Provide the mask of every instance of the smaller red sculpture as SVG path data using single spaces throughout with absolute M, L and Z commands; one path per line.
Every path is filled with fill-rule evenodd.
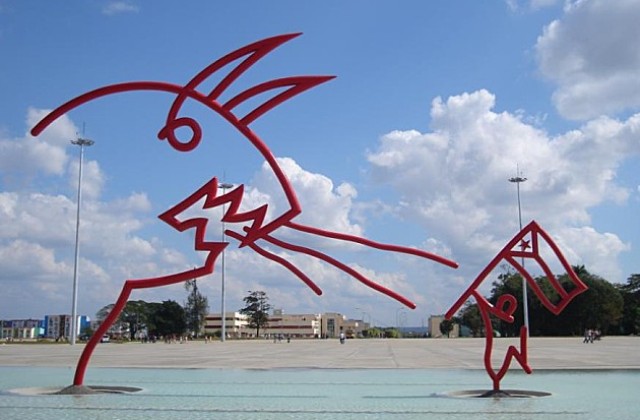
M 478 276 L 465 292 L 464 292 L 444 316 L 449 321 L 468 299 L 473 296 L 476 301 L 485 327 L 485 343 L 484 362 L 485 368 L 492 380 L 494 393 L 500 391 L 500 382 L 507 372 L 513 358 L 519 363 L 525 372 L 530 374 L 532 370 L 528 363 L 527 356 L 527 331 L 525 325 L 520 328 L 520 351 L 514 346 L 509 346 L 502 365 L 498 370 L 494 369 L 491 359 L 493 348 L 494 333 L 490 316 L 492 315 L 506 322 L 514 323 L 513 314 L 517 307 L 517 300 L 513 295 L 507 294 L 500 296 L 494 306 L 483 296 L 478 291 L 478 287 L 495 268 L 503 261 L 511 265 L 526 281 L 528 285 L 546 308 L 556 316 L 570 303 L 573 298 L 587 290 L 587 286 L 579 279 L 552 239 L 536 222 L 532 221 L 505 246 Z M 556 256 L 570 278 L 573 288 L 568 291 L 561 285 L 540 253 L 541 240 L 545 242 Z M 544 272 L 546 277 L 553 288 L 558 294 L 559 298 L 557 302 L 553 302 L 548 298 L 522 263 L 518 259 L 534 260 Z

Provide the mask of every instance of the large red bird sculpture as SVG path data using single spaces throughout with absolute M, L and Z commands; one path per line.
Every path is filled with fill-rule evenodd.
M 85 93 L 56 108 L 35 125 L 31 131 L 32 135 L 37 136 L 62 115 L 88 102 L 105 96 L 132 91 L 159 91 L 176 95 L 163 127 L 158 131 L 158 138 L 180 152 L 195 151 L 202 139 L 201 125 L 192 118 L 178 115 L 182 106 L 188 99 L 195 100 L 217 114 L 238 130 L 259 152 L 275 175 L 288 202 L 288 209 L 266 223 L 267 204 L 244 212 L 240 210 L 244 189 L 243 185 L 219 195 L 218 180 L 214 177 L 177 205 L 161 214 L 159 218 L 178 231 L 195 230 L 195 250 L 208 253 L 202 266 L 181 272 L 153 278 L 126 280 L 114 307 L 89 340 L 78 362 L 74 379 L 74 386 L 81 386 L 90 357 L 100 339 L 117 319 L 134 289 L 152 288 L 182 282 L 213 273 L 215 260 L 229 243 L 205 241 L 205 233 L 209 219 L 202 217 L 180 219 L 183 212 L 201 201 L 205 210 L 223 205 L 222 222 L 244 224 L 240 230 L 226 229 L 225 235 L 239 242 L 239 247 L 248 247 L 260 255 L 281 265 L 298 277 L 318 295 L 322 293 L 320 288 L 294 263 L 266 249 L 263 244 L 317 258 L 341 270 L 369 287 L 413 308 L 415 304 L 405 297 L 379 284 L 342 262 L 320 251 L 276 238 L 275 234 L 278 229 L 286 228 L 312 235 L 355 243 L 385 251 L 391 251 L 429 259 L 456 269 L 457 264 L 453 261 L 419 249 L 376 242 L 362 237 L 321 229 L 293 222 L 302 210 L 295 193 L 286 175 L 267 145 L 249 128 L 250 124 L 276 106 L 296 95 L 333 78 L 333 76 L 291 76 L 267 81 L 245 90 L 224 102 L 220 101 L 221 95 L 247 70 L 268 53 L 300 34 L 285 34 L 262 40 L 243 47 L 226 55 L 209 65 L 183 86 L 164 82 L 138 81 L 109 85 Z M 234 62 L 238 62 L 211 91 L 205 92 L 198 90 L 208 78 Z M 272 93 L 271 97 L 243 115 L 237 115 L 238 106 L 265 93 Z M 191 137 L 182 142 L 176 135 L 178 129 L 189 132 Z

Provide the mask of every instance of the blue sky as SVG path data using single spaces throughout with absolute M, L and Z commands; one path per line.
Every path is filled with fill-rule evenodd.
M 203 257 L 194 253 L 192 236 L 173 231 L 156 217 L 215 176 L 246 187 L 245 206 L 268 203 L 275 215 L 281 207 L 276 186 L 255 150 L 211 112 L 191 104 L 182 110 L 202 123 L 205 140 L 197 151 L 180 155 L 155 138 L 174 98 L 165 93 L 134 92 L 102 98 L 73 110 L 35 139 L 27 132 L 49 110 L 88 90 L 119 82 L 149 80 L 184 84 L 216 58 L 252 42 L 282 33 L 303 32 L 259 61 L 231 88 L 238 92 L 265 80 L 295 75 L 336 75 L 333 79 L 293 98 L 265 114 L 251 126 L 282 162 L 304 208 L 298 221 L 324 229 L 362 235 L 370 239 L 425 249 L 458 261 L 457 271 L 428 261 L 319 241 L 310 242 L 415 301 L 418 308 L 408 310 L 330 267 L 297 255 L 281 254 L 306 270 L 325 293 L 319 298 L 292 274 L 232 242 L 226 253 L 227 310 L 239 309 L 248 290 L 266 290 L 273 305 L 289 313 L 334 311 L 388 325 L 424 325 L 429 315 L 444 313 L 518 228 L 516 189 L 506 180 L 516 174 L 516 165 L 528 179 L 521 187 L 523 223 L 536 220 L 554 237 L 571 264 L 578 264 L 614 283 L 622 283 L 638 269 L 640 189 L 640 27 L 640 4 L 635 1 L 426 1 L 220 2 L 110 1 L 26 2 L 0 0 L 0 279 L 3 289 L 0 318 L 40 317 L 51 313 L 70 313 L 78 162 L 78 148 L 68 142 L 79 134 L 97 142 L 85 152 L 78 312 L 92 316 L 99 308 L 115 300 L 125 279 L 159 276 L 198 265 Z M 180 285 L 134 293 L 136 299 L 185 301 L 185 291 Z M 220 310 L 220 269 L 198 283 L 209 297 L 211 312 Z M 219 215 L 212 214 L 209 235 L 220 234 Z

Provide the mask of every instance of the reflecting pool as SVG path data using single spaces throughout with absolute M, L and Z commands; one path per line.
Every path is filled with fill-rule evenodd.
M 457 391 L 490 389 L 490 381 L 484 370 L 396 369 L 286 369 L 264 370 L 216 369 L 131 369 L 97 368 L 89 369 L 85 379 L 87 385 L 139 387 L 141 392 L 126 394 L 104 394 L 77 396 L 43 395 L 41 391 L 54 391 L 70 384 L 74 369 L 33 367 L 0 367 L 0 419 L 202 419 L 439 419 L 575 419 L 587 417 L 595 419 L 638 419 L 637 393 L 640 388 L 640 372 L 627 370 L 561 371 L 535 371 L 531 376 L 515 370 L 510 372 L 501 383 L 503 389 L 513 389 L 550 392 L 551 396 L 535 398 L 457 398 L 450 396 Z

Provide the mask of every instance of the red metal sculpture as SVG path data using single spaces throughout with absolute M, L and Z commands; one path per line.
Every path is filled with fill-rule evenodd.
M 467 300 L 472 296 L 476 300 L 485 328 L 485 337 L 486 342 L 484 356 L 485 368 L 492 380 L 494 393 L 500 391 L 500 382 L 507 372 L 512 359 L 516 360 L 527 374 L 533 372 L 527 361 L 527 331 L 525 325 L 520 328 L 520 351 L 514 346 L 509 346 L 502 365 L 497 371 L 493 368 L 491 359 L 493 348 L 494 333 L 490 316 L 492 315 L 506 322 L 514 323 L 513 315 L 517 306 L 516 298 L 512 295 L 506 294 L 499 297 L 495 306 L 479 293 L 478 287 L 497 266 L 504 261 L 516 269 L 545 307 L 555 315 L 559 314 L 570 302 L 574 297 L 587 290 L 587 286 L 579 279 L 552 239 L 536 222 L 532 221 L 505 246 L 478 276 L 465 292 L 458 299 L 445 315 L 445 319 L 451 319 Z M 540 253 L 541 240 L 545 242 L 564 268 L 572 284 L 571 290 L 566 291 L 551 271 L 549 266 Z M 524 259 L 535 261 L 545 274 L 547 279 L 559 297 L 556 302 L 552 302 L 544 293 L 531 275 L 525 268 Z M 522 263 L 517 260 L 521 259 Z
M 279 181 L 290 209 L 266 224 L 267 204 L 245 212 L 239 211 L 244 189 L 242 185 L 218 196 L 218 180 L 214 177 L 179 204 L 160 215 L 160 219 L 179 231 L 195 229 L 195 250 L 209 252 L 204 264 L 198 268 L 159 277 L 127 280 L 112 310 L 90 339 L 78 361 L 73 385 L 82 386 L 87 365 L 94 349 L 103 335 L 116 320 L 134 289 L 152 288 L 185 281 L 213 273 L 215 260 L 229 243 L 205 241 L 205 235 L 208 219 L 199 217 L 181 220 L 178 215 L 204 198 L 204 209 L 228 205 L 222 217 L 222 222 L 247 224 L 241 231 L 226 229 L 225 235 L 238 241 L 241 247 L 247 246 L 262 256 L 278 263 L 296 275 L 318 295 L 322 293 L 319 287 L 299 268 L 289 261 L 267 250 L 256 242 L 263 241 L 273 246 L 315 257 L 341 270 L 369 287 L 394 299 L 411 308 L 415 308 L 415 304 L 403 296 L 376 283 L 345 264 L 319 251 L 281 240 L 273 235 L 278 229 L 287 228 L 301 232 L 354 243 L 382 250 L 410 254 L 456 268 L 457 264 L 453 261 L 419 249 L 375 242 L 361 237 L 329 231 L 296 223 L 292 220 L 302 212 L 294 190 L 275 157 L 266 145 L 248 126 L 271 109 L 297 94 L 329 80 L 334 76 L 293 76 L 267 81 L 245 90 L 224 103 L 217 102 L 221 95 L 235 80 L 260 59 L 280 45 L 300 34 L 286 34 L 258 41 L 228 54 L 206 67 L 184 86 L 163 82 L 145 81 L 129 82 L 105 86 L 83 94 L 58 107 L 46 116 L 30 131 L 35 137 L 62 115 L 85 103 L 104 96 L 131 91 L 161 91 L 177 95 L 157 138 L 164 140 L 177 151 L 188 152 L 197 148 L 202 138 L 201 126 L 194 119 L 178 115 L 186 99 L 194 99 L 230 123 L 259 151 Z M 234 61 L 239 61 L 209 93 L 196 90 L 213 74 Z M 236 115 L 237 106 L 266 92 L 275 94 L 243 116 Z M 189 129 L 192 137 L 182 142 L 176 135 L 176 129 Z

